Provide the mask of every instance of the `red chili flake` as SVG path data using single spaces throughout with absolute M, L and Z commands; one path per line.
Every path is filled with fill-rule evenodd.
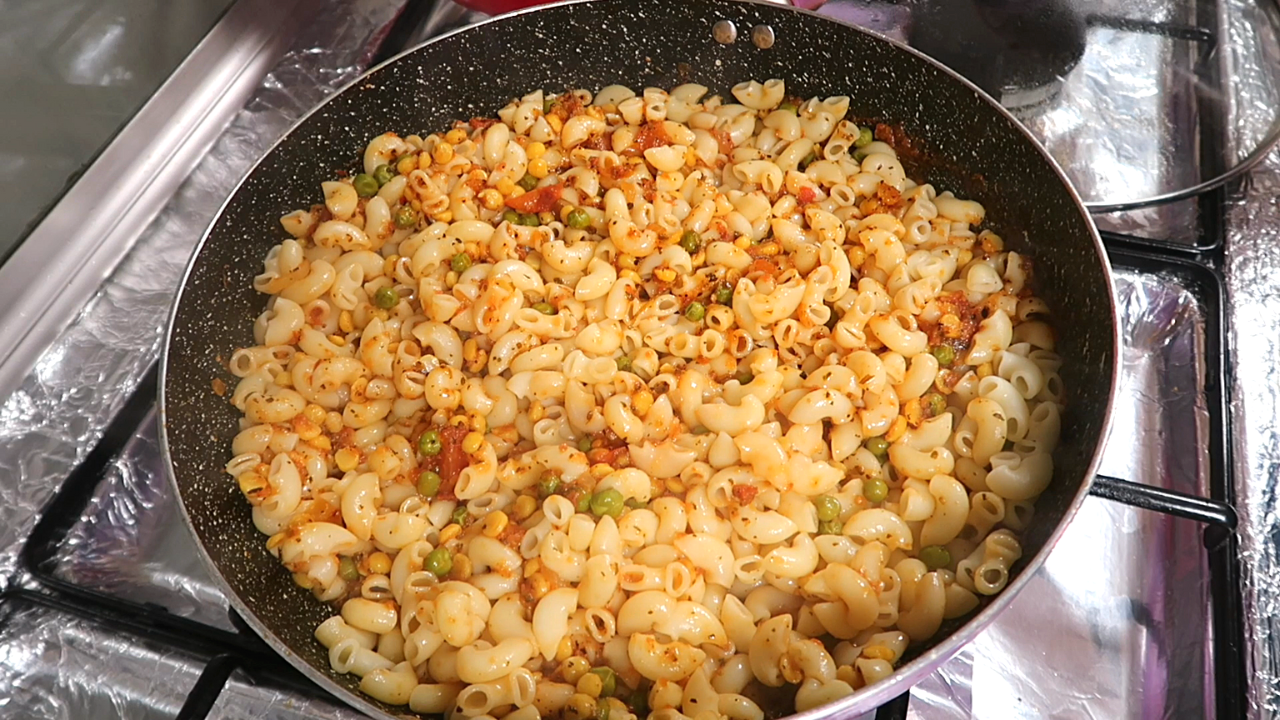
M 754 500 L 759 491 L 757 487 L 749 485 L 736 484 L 732 486 L 731 492 L 736 501 L 741 505 L 748 505 Z

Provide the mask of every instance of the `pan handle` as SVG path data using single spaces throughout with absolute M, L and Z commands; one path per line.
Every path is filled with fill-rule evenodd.
M 1237 516 L 1234 507 L 1223 502 L 1103 475 L 1097 475 L 1091 487 L 1089 494 L 1129 505 L 1228 529 L 1233 531 L 1237 524 Z

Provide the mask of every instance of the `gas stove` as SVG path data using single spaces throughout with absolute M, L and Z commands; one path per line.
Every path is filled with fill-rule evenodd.
M 1262 358 L 1253 353 L 1278 340 L 1274 319 L 1242 313 L 1241 302 L 1268 309 L 1280 293 L 1280 211 L 1265 200 L 1280 173 L 1280 158 L 1272 157 L 1250 176 L 1254 185 L 1196 193 L 1178 204 L 1146 205 L 1131 195 L 1107 196 L 1082 148 L 1067 149 L 1071 132 L 1046 137 L 1096 209 L 1115 276 L 1124 347 L 1121 388 L 1102 466 L 1104 478 L 1030 585 L 995 623 L 927 680 L 865 718 L 1267 717 L 1274 703 L 1270 623 L 1262 609 L 1275 600 L 1257 574 L 1269 568 L 1266 472 L 1273 448 L 1265 448 L 1276 388 L 1260 381 L 1278 375 L 1280 352 Z M 304 25 L 228 127 L 111 274 L 47 348 L 0 412 L 0 624 L 0 716 L 61 718 L 358 718 L 276 656 L 236 615 L 198 558 L 165 474 L 156 435 L 156 359 L 167 306 L 193 242 L 239 174 L 307 107 L 377 60 L 475 18 L 452 4 L 315 2 Z M 1150 73 L 1179 52 L 1195 60 L 1200 44 L 1222 42 L 1197 19 L 1155 11 L 1122 22 L 1100 10 L 1087 25 L 1134 47 L 1191 44 L 1152 53 Z M 1074 111 L 1060 103 L 1090 92 L 1102 62 L 1091 42 L 1063 72 L 1056 91 L 1035 95 L 1061 117 Z M 904 35 L 902 7 L 834 1 L 823 11 Z M 1187 177 L 1171 165 L 1147 187 L 1148 196 L 1168 193 Z M 1125 154 L 1112 146 L 1094 154 L 1102 166 Z M 1162 98 L 1175 117 L 1186 97 Z M 1026 122 L 1053 125 L 1042 113 Z M 1232 348 L 1252 353 L 1242 365 Z M 1182 131 L 1164 128 L 1167 142 Z

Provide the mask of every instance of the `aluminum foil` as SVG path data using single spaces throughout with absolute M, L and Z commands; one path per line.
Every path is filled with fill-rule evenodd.
M 168 720 L 176 716 L 203 668 L 201 660 L 181 651 L 150 643 L 134 636 L 107 629 L 96 622 L 23 601 L 8 599 L 0 607 L 0 715 L 7 718 L 39 718 L 43 720 L 85 720 L 91 718 L 128 718 L 132 720 Z
M 77 319 L 46 352 L 19 389 L 0 408 L 0 577 L 5 583 L 16 566 L 17 551 L 43 505 L 79 461 L 88 453 L 120 406 L 157 356 L 168 311 L 187 260 L 199 238 L 236 182 L 280 135 L 314 105 L 358 75 L 368 64 L 380 38 L 403 5 L 403 0 L 317 0 L 309 3 L 291 48 L 152 224 Z
M 1280 504 L 1276 496 L 1277 469 L 1280 465 L 1280 342 L 1280 210 L 1280 153 L 1274 152 L 1249 174 L 1229 205 L 1226 216 L 1225 273 L 1228 296 L 1227 314 L 1233 319 L 1231 337 L 1233 380 L 1231 403 L 1234 473 L 1245 584 L 1244 594 L 1249 672 L 1248 698 L 1250 719 L 1280 717 L 1280 550 L 1275 539 L 1280 536 Z M 1257 29 L 1262 25 L 1253 3 L 1234 0 L 1228 28 L 1230 53 L 1237 67 L 1229 109 L 1236 156 L 1246 153 L 1257 143 L 1259 131 L 1280 105 L 1280 95 L 1271 70 L 1280 64 L 1280 50 L 1273 38 Z M 1268 64 L 1260 65 L 1251 58 L 1264 58 Z
M 1231 409 L 1235 486 L 1240 523 L 1239 528 L 1246 584 L 1244 596 L 1250 667 L 1249 701 L 1251 718 L 1274 718 L 1280 716 L 1280 547 L 1280 501 L 1277 497 L 1277 469 L 1280 465 L 1280 351 L 1280 217 L 1280 153 L 1274 153 L 1252 172 L 1240 198 L 1228 209 L 1226 277 L 1230 316 L 1237 319 L 1231 338 L 1234 375 Z
M 366 716 L 332 699 L 316 696 L 303 696 L 274 686 L 255 683 L 243 673 L 236 671 L 229 678 L 221 694 L 208 715 L 208 720 L 261 720 L 265 718 L 276 720 L 364 720 Z
M 175 614 L 224 629 L 236 630 L 230 619 L 227 600 L 208 575 L 180 513 L 159 450 L 156 419 L 153 411 L 105 473 L 79 521 L 74 525 L 59 548 L 55 576 L 81 586 L 140 603 L 155 603 Z

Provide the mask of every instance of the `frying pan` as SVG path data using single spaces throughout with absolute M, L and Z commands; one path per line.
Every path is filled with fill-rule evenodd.
M 807 712 L 805 717 L 834 716 L 872 708 L 904 691 L 956 652 L 1010 603 L 1042 563 L 1080 505 L 1094 475 L 1116 385 L 1118 330 L 1108 262 L 1083 204 L 1053 161 L 1007 113 L 968 82 L 904 45 L 793 7 L 734 0 L 587 0 L 526 10 L 443 36 L 377 67 L 304 118 L 252 170 L 224 206 L 192 259 L 173 310 L 161 371 L 161 442 L 184 514 L 215 577 L 220 580 L 234 609 L 279 653 L 326 690 L 374 717 L 409 717 L 406 709 L 382 705 L 359 693 L 356 678 L 334 673 L 312 630 L 333 611 L 294 584 L 289 574 L 266 550 L 244 499 L 224 470 L 239 413 L 214 388 L 215 380 L 235 384 L 223 365 L 235 348 L 254 344 L 250 327 L 267 299 L 250 286 L 266 252 L 285 237 L 276 219 L 288 211 L 318 202 L 320 184 L 340 170 L 354 171 L 368 139 L 387 131 L 423 134 L 475 116 L 490 116 L 511 99 L 539 87 L 551 92 L 621 83 L 636 88 L 698 82 L 721 94 L 744 79 L 785 78 L 789 95 L 851 95 L 850 118 L 891 123 L 910 144 L 900 149 L 911 177 L 985 204 L 989 226 L 1013 248 L 1034 255 L 1037 292 L 1049 302 L 1059 332 L 1063 382 L 1069 393 L 1054 481 L 1038 502 L 1035 521 L 1022 538 L 1025 550 L 1008 587 L 973 616 L 950 622 L 930 641 L 912 647 L 897 673 L 836 703 Z M 762 49 L 751 41 L 771 30 L 772 45 Z

